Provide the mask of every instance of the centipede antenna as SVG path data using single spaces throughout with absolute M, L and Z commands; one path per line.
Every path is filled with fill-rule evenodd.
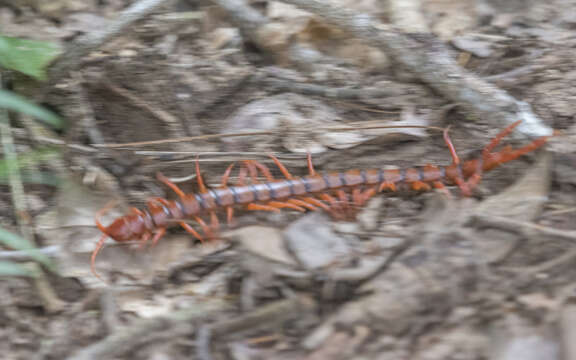
M 103 225 L 102 224 L 100 220 L 103 215 L 109 211 L 114 207 L 115 207 L 118 202 L 117 200 L 111 200 L 100 210 L 96 213 L 95 217 L 95 221 L 96 225 L 101 232 L 109 236 L 107 233 L 107 228 Z
M 97 273 L 95 264 L 96 258 L 99 253 L 104 246 L 105 242 L 105 241 L 108 236 L 105 232 L 104 235 L 101 237 L 92 253 L 91 258 L 91 262 L 90 266 L 92 274 L 99 279 L 105 282 L 105 280 Z

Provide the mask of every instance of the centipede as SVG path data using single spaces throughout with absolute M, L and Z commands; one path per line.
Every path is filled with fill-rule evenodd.
M 447 191 L 446 185 L 456 186 L 464 197 L 471 196 L 473 190 L 481 181 L 483 174 L 539 148 L 547 142 L 548 136 L 538 137 L 528 144 L 518 148 L 507 145 L 499 151 L 494 151 L 504 138 L 509 135 L 521 121 L 517 121 L 501 131 L 484 147 L 477 158 L 461 161 L 446 129 L 443 135 L 452 159 L 449 165 L 427 165 L 400 169 L 353 169 L 343 172 L 316 172 L 310 154 L 307 159 L 308 176 L 294 177 L 276 156 L 268 155 L 284 178 L 276 179 L 268 167 L 255 160 L 244 160 L 238 174 L 236 184 L 228 184 L 234 164 L 230 165 L 223 174 L 220 185 L 214 188 L 205 186 L 197 158 L 195 165 L 198 192 L 186 193 L 160 173 L 156 177 L 178 196 L 173 200 L 156 197 L 148 199 L 145 208 L 132 208 L 129 213 L 114 220 L 107 226 L 102 225 L 101 218 L 109 210 L 108 206 L 96 213 L 95 222 L 102 235 L 91 255 L 91 272 L 100 279 L 96 269 L 96 258 L 108 238 L 120 243 L 136 241 L 143 245 L 150 243 L 153 247 L 166 233 L 168 228 L 179 226 L 201 242 L 217 238 L 220 225 L 220 218 L 225 217 L 228 224 L 232 224 L 236 211 L 272 211 L 291 210 L 301 212 L 323 210 L 336 219 L 353 218 L 356 210 L 360 208 L 371 198 L 381 192 L 395 192 L 404 189 L 420 192 L 436 189 Z

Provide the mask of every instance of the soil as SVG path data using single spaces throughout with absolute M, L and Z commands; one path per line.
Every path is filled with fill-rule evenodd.
M 575 217 L 576 103 L 574 54 L 576 1 L 424 1 L 423 14 L 431 30 L 445 42 L 462 67 L 528 103 L 545 124 L 559 131 L 545 146 L 484 175 L 470 199 L 455 186 L 423 194 L 403 188 L 373 198 L 345 223 L 318 212 L 237 211 L 232 225 L 222 225 L 218 238 L 203 244 L 178 227 L 171 228 L 156 246 L 120 245 L 109 239 L 95 264 L 103 282 L 90 272 L 90 254 L 101 235 L 93 216 L 103 207 L 105 223 L 154 197 L 177 198 L 156 176 L 160 171 L 186 192 L 199 192 L 196 164 L 200 164 L 204 181 L 211 187 L 220 186 L 222 174 L 235 161 L 229 183 L 237 183 L 243 160 L 257 160 L 270 168 L 274 177 L 284 176 L 267 155 L 275 154 L 296 177 L 309 173 L 305 153 L 311 152 L 316 172 L 451 164 L 452 159 L 439 128 L 449 128 L 449 134 L 461 159 L 476 158 L 501 129 L 473 116 L 425 86 L 382 51 L 365 45 L 315 16 L 275 2 L 251 1 L 253 7 L 270 22 L 259 29 L 259 38 L 212 2 L 170 1 L 82 59 L 80 69 L 42 85 L 12 77 L 10 86 L 63 115 L 69 125 L 64 131 L 42 128 L 16 117 L 12 129 L 18 152 L 24 155 L 50 146 L 55 156 L 23 169 L 26 215 L 38 247 L 53 258 L 58 271 L 43 270 L 37 279 L 13 276 L 0 278 L 0 351 L 3 359 L 372 359 L 462 360 L 576 359 L 576 322 Z M 50 1 L 0 1 L 4 35 L 69 44 L 109 25 L 131 1 Z M 0 183 L 0 226 L 16 233 L 23 218 L 15 215 L 10 186 Z M 387 22 L 391 14 L 377 1 L 339 1 L 338 5 L 369 12 Z M 502 141 L 518 149 L 533 140 L 510 137 Z M 14 251 L 0 249 L 0 260 L 15 259 Z M 324 90 L 301 90 L 312 83 Z M 28 175 L 41 176 L 42 181 L 28 181 Z M 31 260 L 25 257 L 16 259 L 30 266 Z

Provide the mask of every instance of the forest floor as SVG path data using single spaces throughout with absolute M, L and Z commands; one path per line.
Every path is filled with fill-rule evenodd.
M 343 28 L 321 10 L 307 12 L 282 2 L 217 0 L 211 1 L 157 1 L 154 8 L 79 56 L 75 65 L 53 65 L 48 82 L 40 85 L 13 76 L 12 88 L 61 114 L 68 124 L 60 133 L 15 116 L 11 129 L 20 156 L 49 149 L 51 156 L 21 171 L 37 181 L 24 179 L 26 218 L 39 249 L 53 258 L 58 270 L 32 279 L 14 276 L 0 278 L 0 353 L 5 360 L 20 359 L 257 359 L 576 360 L 576 214 L 576 35 L 576 0 L 527 1 L 465 0 L 382 1 L 316 0 L 369 15 L 391 29 L 384 48 Z M 469 198 L 447 180 L 448 191 L 417 192 L 406 186 L 372 197 L 352 221 L 338 221 L 323 212 L 236 211 L 234 226 L 221 225 L 219 239 L 202 244 L 179 227 L 170 228 L 155 247 L 114 243 L 110 238 L 94 263 L 101 280 L 90 272 L 90 255 L 102 234 L 93 221 L 98 210 L 109 207 L 102 218 L 105 224 L 156 197 L 175 199 L 176 194 L 156 179 L 159 171 L 187 192 L 198 192 L 196 160 L 208 185 L 217 188 L 228 165 L 235 162 L 229 184 L 238 183 L 243 160 L 256 160 L 268 167 L 277 179 L 283 176 L 267 154 L 275 154 L 296 177 L 308 174 L 307 152 L 311 153 L 316 172 L 329 173 L 358 169 L 388 169 L 450 164 L 452 159 L 441 130 L 446 128 L 462 160 L 478 158 L 491 139 L 512 122 L 498 110 L 498 101 L 524 103 L 524 123 L 501 143 L 518 148 L 530 143 L 546 129 L 557 130 L 545 146 L 485 174 Z M 0 14 L 3 35 L 77 45 L 127 19 L 126 8 L 155 1 L 101 0 L 3 1 Z M 23 217 L 16 215 L 9 185 L 0 183 L 0 227 L 17 233 Z M 439 53 L 421 68 L 410 63 L 411 52 L 394 53 L 395 40 L 418 43 L 412 55 Z M 442 76 L 443 58 L 466 76 Z M 0 248 L 0 260 L 15 259 L 14 251 Z M 479 83 L 488 91 L 474 91 Z

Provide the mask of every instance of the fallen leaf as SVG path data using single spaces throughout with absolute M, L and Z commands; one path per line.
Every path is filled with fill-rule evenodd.
M 352 249 L 348 244 L 346 238 L 342 235 L 335 233 L 332 228 L 329 219 L 325 214 L 317 213 L 311 213 L 294 222 L 286 228 L 284 235 L 286 239 L 287 246 L 294 255 L 303 266 L 308 269 L 317 269 L 340 263 L 343 261 L 349 261 L 352 255 Z
M 290 265 L 296 265 L 293 258 L 290 256 L 285 247 L 282 235 L 282 231 L 274 227 L 256 226 L 249 226 L 228 232 L 228 236 L 235 238 L 247 251 L 272 261 Z
M 548 199 L 552 161 L 552 157 L 550 153 L 542 153 L 535 164 L 517 181 L 513 185 L 496 195 L 490 197 L 483 201 L 476 207 L 475 211 L 496 216 L 500 216 L 517 220 L 530 221 L 536 218 L 541 212 L 543 206 Z

